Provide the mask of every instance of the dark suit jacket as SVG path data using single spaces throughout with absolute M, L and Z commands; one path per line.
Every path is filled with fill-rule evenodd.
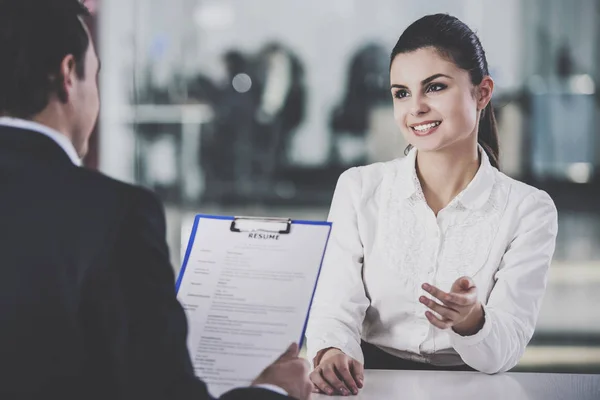
M 205 385 L 195 377 L 186 345 L 187 329 L 185 315 L 176 298 L 173 273 L 166 244 L 164 212 L 159 201 L 148 191 L 113 180 L 100 174 L 74 165 L 63 150 L 51 139 L 37 132 L 0 126 L 0 399 L 125 399 L 129 400 L 162 399 L 209 399 Z M 255 388 L 232 391 L 221 398 L 229 400 L 287 398 L 269 391 Z

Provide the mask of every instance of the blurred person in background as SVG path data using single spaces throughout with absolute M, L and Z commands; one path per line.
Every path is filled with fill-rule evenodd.
M 165 239 L 165 221 L 162 206 L 153 194 L 143 189 L 119 182 L 79 166 L 99 112 L 98 79 L 100 66 L 89 32 L 82 19 L 89 13 L 77 0 L 0 0 L 0 185 L 0 253 L 2 258 L 0 284 L 0 399 L 210 399 L 206 385 L 195 376 L 186 344 L 187 329 L 185 313 L 176 298 L 174 276 Z M 222 399 L 260 399 L 309 398 L 311 389 L 306 361 L 298 358 L 298 346 L 294 344 L 247 388 L 235 390 L 223 395 Z
M 255 74 L 251 61 L 248 56 L 237 50 L 230 50 L 224 54 L 223 59 L 226 71 L 226 81 L 219 93 L 218 100 L 215 105 L 216 113 L 212 139 L 211 143 L 203 143 L 207 153 L 210 153 L 210 168 L 207 169 L 214 183 L 228 186 L 235 190 L 239 189 L 243 191 L 252 180 L 253 160 L 253 153 L 260 150 L 252 147 L 254 117 L 259 104 L 259 95 L 255 83 Z
M 287 166 L 288 158 L 287 153 L 296 128 L 302 123 L 305 115 L 307 90 L 304 80 L 304 66 L 296 54 L 288 47 L 278 42 L 272 42 L 265 45 L 259 52 L 256 58 L 257 83 L 259 87 L 259 106 L 256 111 L 253 139 L 253 145 L 256 150 L 254 156 L 257 161 L 255 179 L 255 184 L 263 194 L 271 190 L 278 177 L 276 176 Z
M 557 233 L 557 210 L 547 193 L 512 179 L 498 170 L 499 148 L 496 125 L 491 102 L 494 84 L 489 74 L 485 53 L 476 34 L 460 20 L 445 14 L 424 16 L 408 27 L 400 37 L 391 54 L 390 76 L 395 120 L 410 145 L 405 158 L 350 169 L 340 176 L 333 198 L 329 216 L 333 229 L 307 328 L 308 355 L 314 366 L 311 378 L 316 390 L 329 394 L 355 394 L 364 384 L 363 369 L 475 370 L 491 374 L 509 370 L 517 364 L 533 334 L 545 289 Z
M 332 111 L 330 119 L 330 126 L 332 133 L 331 160 L 338 166 L 347 166 L 367 163 L 368 155 L 366 143 L 369 133 L 369 122 L 374 109 L 380 105 L 389 103 L 388 92 L 389 72 L 388 51 L 384 46 L 377 43 L 370 43 L 359 48 L 350 59 L 346 84 L 346 91 L 342 100 Z

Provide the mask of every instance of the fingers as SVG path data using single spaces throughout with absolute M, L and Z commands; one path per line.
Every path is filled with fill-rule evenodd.
M 315 388 L 317 388 L 320 392 L 325 393 L 329 395 L 333 395 L 334 391 L 333 387 L 325 380 L 321 374 L 321 368 L 319 367 L 311 373 L 309 377 Z
M 316 392 L 325 393 L 329 395 L 339 394 L 346 396 L 353 394 L 358 394 L 359 388 L 362 388 L 364 384 L 364 370 L 362 364 L 340 352 L 341 353 L 328 358 L 323 357 L 322 361 L 309 376 L 310 379 L 314 386 L 313 390 Z
M 364 368 L 362 364 L 355 360 L 350 361 L 350 368 L 352 375 L 354 379 L 357 384 L 358 388 L 363 388 L 364 384 Z
M 465 290 L 465 291 L 475 287 L 475 283 L 474 282 L 470 277 L 466 276 L 465 276 L 458 279 L 460 289 Z
M 348 395 L 352 393 L 349 387 L 345 383 L 338 375 L 338 372 L 335 364 L 327 364 L 319 368 L 321 368 L 323 378 L 329 383 L 334 390 L 343 395 Z
M 428 311 L 425 314 L 430 323 L 442 330 L 448 329 L 452 326 L 452 322 L 448 320 L 442 320 L 435 316 L 432 312 Z
M 316 384 L 311 380 L 312 389 L 312 393 L 325 393 L 323 392 L 322 392 Z
M 354 378 L 350 368 L 349 363 L 345 363 L 336 366 L 337 376 L 345 383 L 345 387 L 349 389 L 350 393 L 354 394 L 358 394 L 358 385 Z
M 310 375 L 310 379 L 316 388 L 321 392 L 330 395 L 337 393 L 341 394 L 345 396 L 358 393 L 358 386 L 352 375 L 349 367 L 345 364 L 338 366 L 332 363 L 317 367 Z
M 300 366 L 300 371 L 294 376 L 302 376 L 304 383 L 301 399 L 305 400 L 309 400 L 313 391 L 314 386 L 309 377 L 310 365 L 308 361 L 304 359 L 299 358 L 291 362 L 296 362 L 301 361 Z
M 447 306 L 439 304 L 439 303 L 424 296 L 421 296 L 419 299 L 420 302 L 425 305 L 433 311 L 439 314 L 442 318 L 447 319 L 451 321 L 457 321 L 460 317 L 459 312 Z
M 453 283 L 450 293 L 445 292 L 434 286 L 426 283 L 421 286 L 424 290 L 440 302 L 438 302 L 425 296 L 420 296 L 419 301 L 431 310 L 425 313 L 429 322 L 438 328 L 444 330 L 450 328 L 463 322 L 471 312 L 478 301 L 477 296 L 477 290 L 474 281 L 469 277 L 461 277 Z M 433 312 L 438 314 L 437 316 Z
M 468 276 L 464 276 L 459 278 L 453 283 L 451 287 L 450 292 L 459 293 L 465 292 L 475 288 L 475 284 L 473 280 L 469 277 Z
M 293 359 L 297 357 L 298 357 L 299 351 L 298 344 L 296 343 L 292 343 L 286 350 L 276 361 L 277 362 L 281 362 Z
M 310 394 L 312 392 L 316 392 L 315 388 L 313 384 L 310 380 L 306 380 L 305 385 L 304 391 L 305 397 L 303 398 L 308 399 L 312 398 L 311 397 Z
M 449 295 L 445 292 L 432 285 L 426 283 L 422 285 L 422 289 L 436 298 L 443 302 L 447 301 Z
M 462 289 L 461 293 L 451 292 L 447 293 L 433 286 L 426 283 L 422 285 L 423 290 L 430 294 L 451 308 L 454 308 L 453 305 L 460 306 L 469 306 L 475 304 L 477 300 L 477 291 L 473 281 L 469 277 L 464 277 L 457 280 L 459 285 L 465 285 L 466 289 Z
M 475 290 L 471 290 L 470 292 L 463 294 L 452 293 L 448 294 L 449 300 L 445 303 L 452 307 L 454 305 L 461 307 L 465 307 L 473 305 L 477 302 L 477 294 Z

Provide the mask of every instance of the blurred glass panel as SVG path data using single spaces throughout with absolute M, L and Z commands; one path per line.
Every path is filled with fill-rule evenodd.
M 549 177 L 561 180 L 569 180 L 580 183 L 588 183 L 592 178 L 592 172 L 597 163 L 595 150 L 596 140 L 596 104 L 595 97 L 591 94 L 576 93 L 570 90 L 563 92 L 550 92 L 532 95 L 532 121 L 531 125 L 533 137 L 533 169 L 536 177 L 541 179 Z

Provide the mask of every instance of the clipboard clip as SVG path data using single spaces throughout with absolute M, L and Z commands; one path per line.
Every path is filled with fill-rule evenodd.
M 233 232 L 267 232 L 281 234 L 290 234 L 292 221 L 290 218 L 273 218 L 236 216 L 231 223 L 230 230 Z

